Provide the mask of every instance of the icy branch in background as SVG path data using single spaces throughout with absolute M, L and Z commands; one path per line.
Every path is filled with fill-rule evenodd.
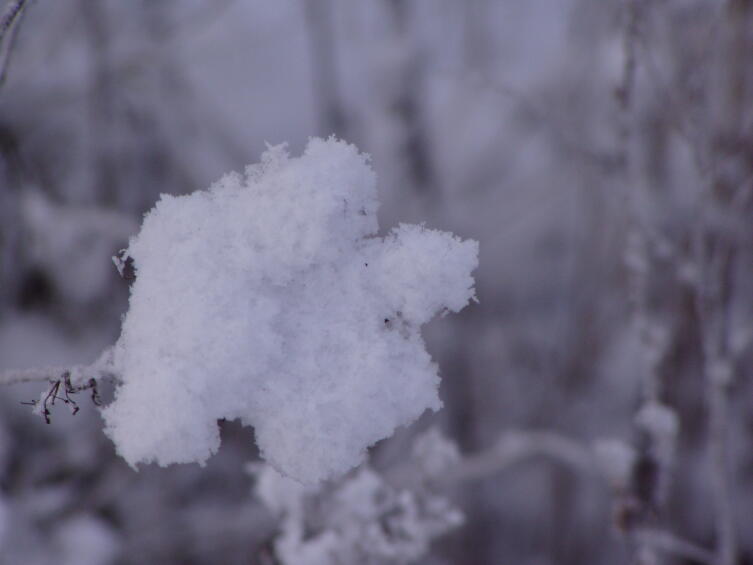
M 113 356 L 123 382 L 113 403 L 103 410 L 107 432 L 129 464 L 154 461 L 162 465 L 181 462 L 203 462 L 219 448 L 218 418 L 236 419 L 253 426 L 263 457 L 281 472 L 307 484 L 340 475 L 361 462 L 367 447 L 417 418 L 426 408 L 439 409 L 437 368 L 425 350 L 419 327 L 441 312 L 461 310 L 474 296 L 472 272 L 477 265 L 478 244 L 420 226 L 400 225 L 383 238 L 378 238 L 376 180 L 365 156 L 343 141 L 312 139 L 301 158 L 289 158 L 284 146 L 272 147 L 243 174 L 228 174 L 208 190 L 181 197 L 162 196 L 123 256 L 132 258 L 136 273 L 127 315 Z
M 547 431 L 533 431 L 511 430 L 502 434 L 496 444 L 489 449 L 466 456 L 442 478 L 443 482 L 451 482 L 476 480 L 493 475 L 513 465 L 534 457 L 545 457 L 584 473 L 590 474 L 599 472 L 593 452 L 589 447 L 567 437 Z

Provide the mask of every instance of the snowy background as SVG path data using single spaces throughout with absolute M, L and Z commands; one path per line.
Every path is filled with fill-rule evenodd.
M 161 194 L 185 195 L 258 161 L 267 144 L 288 143 L 292 156 L 301 154 L 310 137 L 334 134 L 369 154 L 378 179 L 380 236 L 405 221 L 480 242 L 475 303 L 422 329 L 428 352 L 439 365 L 442 408 L 372 447 L 368 464 L 314 492 L 275 474 L 259 457 L 252 428 L 222 420 L 220 452 L 205 463 L 130 468 L 105 434 L 102 416 L 82 392 L 77 415 L 56 404 L 50 425 L 20 402 L 38 399 L 44 383 L 0 386 L 0 564 L 333 564 L 380 563 L 562 565 L 641 563 L 753 563 L 753 231 L 750 220 L 753 192 L 753 4 L 748 0 L 276 0 L 137 0 L 30 0 L 0 44 L 0 326 L 0 370 L 88 363 L 119 338 L 130 282 L 120 277 L 111 257 L 125 247 Z M 103 382 L 100 392 L 107 403 L 114 392 Z M 2 0 L 2 13 L 16 1 Z

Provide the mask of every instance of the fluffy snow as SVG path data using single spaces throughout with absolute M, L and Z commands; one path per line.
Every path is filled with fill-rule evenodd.
M 178 198 L 163 194 L 124 254 L 133 258 L 137 277 L 131 289 L 130 305 L 113 357 L 122 380 L 113 403 L 103 410 L 107 432 L 128 464 L 204 462 L 219 448 L 218 418 L 237 419 L 255 428 L 256 440 L 264 458 L 282 473 L 306 484 L 338 476 L 362 462 L 367 447 L 417 418 L 425 409 L 439 409 L 437 368 L 426 351 L 419 328 L 439 312 L 460 310 L 474 297 L 472 272 L 477 265 L 478 243 L 416 225 L 400 225 L 383 238 L 374 235 L 378 232 L 376 179 L 366 157 L 350 145 L 332 138 L 311 140 L 301 158 L 290 158 L 284 145 L 268 148 L 259 164 L 247 167 L 245 174 L 230 173 L 208 189 Z

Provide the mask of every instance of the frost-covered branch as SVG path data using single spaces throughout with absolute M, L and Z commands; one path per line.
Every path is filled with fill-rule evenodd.
M 57 401 L 69 407 L 74 415 L 79 411 L 79 405 L 73 397 L 78 393 L 89 391 L 93 404 L 100 406 L 100 399 L 98 389 L 98 380 L 105 378 L 116 378 L 116 372 L 113 366 L 111 349 L 107 348 L 95 362 L 89 365 L 82 365 L 71 367 L 59 367 L 37 368 L 22 370 L 13 370 L 0 373 L 0 385 L 7 385 L 28 382 L 42 382 L 46 381 L 50 384 L 40 395 L 38 399 L 23 403 L 34 407 L 34 412 L 44 418 L 47 424 L 51 424 L 51 409 Z
M 112 351 L 108 347 L 95 362 L 89 365 L 81 365 L 70 367 L 58 367 L 36 368 L 21 370 L 13 370 L 0 373 L 0 385 L 7 385 L 31 382 L 48 382 L 49 386 L 42 391 L 38 399 L 23 403 L 34 407 L 34 412 L 44 418 L 47 424 L 51 424 L 51 409 L 57 401 L 69 407 L 74 415 L 79 411 L 79 404 L 73 397 L 78 393 L 89 391 L 93 404 L 100 406 L 100 399 L 98 389 L 98 381 L 104 378 L 117 378 L 113 364 Z
M 440 479 L 445 483 L 477 480 L 494 475 L 514 465 L 534 457 L 545 457 L 589 475 L 597 471 L 596 461 L 593 451 L 579 442 L 556 433 L 543 431 L 508 431 L 502 435 L 496 444 L 487 450 L 465 456 Z
M 637 73 L 639 64 L 637 49 L 646 6 L 639 0 L 626 0 L 624 4 L 622 37 L 624 57 L 621 82 L 616 91 L 618 110 L 617 142 L 621 165 L 618 180 L 628 204 L 629 220 L 624 260 L 628 274 L 628 300 L 631 307 L 632 328 L 640 349 L 640 368 L 642 379 L 641 401 L 634 419 L 633 455 L 627 468 L 627 475 L 623 486 L 615 492 L 615 517 L 617 525 L 627 537 L 637 562 L 661 563 L 655 546 L 643 532 L 655 532 L 668 489 L 674 455 L 678 424 L 674 411 L 666 402 L 667 357 L 670 353 L 674 327 L 669 321 L 677 312 L 656 306 L 656 295 L 678 284 L 675 277 L 663 277 L 667 266 L 673 274 L 680 270 L 675 264 L 677 257 L 664 234 L 662 196 L 666 189 L 659 179 L 639 174 L 639 160 L 633 155 L 638 131 L 637 123 L 639 112 L 636 102 Z
M 60 379 L 64 373 L 71 369 L 61 366 L 59 367 L 53 367 L 35 368 L 11 370 L 3 371 L 0 375 L 0 385 L 11 385 L 32 382 L 46 382 Z
M 32 382 L 54 382 L 64 378 L 67 373 L 71 382 L 74 386 L 78 386 L 92 379 L 98 380 L 118 378 L 112 363 L 112 351 L 108 347 L 95 362 L 88 365 L 79 365 L 68 367 L 63 366 L 0 371 L 0 386 Z
M 724 7 L 719 37 L 717 76 L 713 75 L 709 148 L 712 165 L 711 181 L 707 193 L 705 221 L 699 233 L 697 250 L 702 270 L 697 289 L 697 308 L 703 331 L 704 371 L 708 390 L 709 430 L 708 450 L 711 466 L 711 479 L 714 497 L 717 565 L 733 565 L 737 559 L 737 532 L 735 512 L 735 481 L 730 442 L 730 390 L 734 377 L 735 354 L 731 341 L 734 324 L 735 279 L 744 238 L 742 228 L 747 220 L 747 212 L 740 202 L 750 199 L 753 188 L 751 181 L 752 167 L 745 148 L 751 143 L 744 128 L 747 101 L 744 95 L 751 85 L 744 62 L 753 44 L 749 31 L 753 18 L 753 3 L 749 0 L 728 0 Z

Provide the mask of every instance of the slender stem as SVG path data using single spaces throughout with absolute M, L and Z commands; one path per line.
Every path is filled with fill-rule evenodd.
M 11 370 L 0 372 L 0 386 L 32 382 L 47 382 L 61 380 L 65 374 L 69 372 L 71 381 L 75 384 L 84 383 L 92 378 L 96 380 L 117 378 L 117 372 L 114 367 L 111 348 L 107 348 L 96 361 L 88 365 L 79 365 L 71 367 L 52 367 Z
M 0 85 L 2 85 L 5 81 L 20 22 L 24 13 L 25 4 L 27 0 L 15 0 L 6 7 L 0 19 Z
M 711 183 L 708 189 L 708 207 L 710 211 L 699 237 L 698 249 L 703 270 L 697 293 L 698 309 L 704 332 L 704 365 L 708 394 L 709 419 L 708 424 L 708 451 L 710 459 L 716 534 L 715 565 L 734 565 L 738 556 L 734 492 L 735 480 L 729 433 L 730 387 L 733 380 L 735 360 L 730 341 L 735 294 L 734 284 L 741 241 L 737 227 L 741 214 L 736 203 L 752 189 L 745 184 L 749 181 L 751 167 L 742 148 L 750 142 L 741 126 L 744 122 L 746 93 L 750 86 L 744 63 L 753 43 L 749 30 L 753 17 L 753 0 L 726 0 L 720 28 L 717 71 L 711 78 L 711 121 L 709 145 L 712 167 Z
M 723 383 L 715 383 L 711 382 L 709 404 L 710 412 L 710 420 L 709 425 L 710 443 L 709 447 L 712 470 L 712 485 L 716 510 L 717 552 L 716 565 L 734 565 L 736 558 L 736 539 L 733 494 L 731 486 L 733 480 L 730 463 L 727 416 L 729 408 L 728 389 Z
M 44 368 L 35 368 L 20 370 L 10 370 L 0 373 L 0 385 L 10 385 L 31 382 L 45 382 L 60 379 L 68 368 L 62 367 L 48 367 Z
M 6 7 L 3 13 L 0 17 L 0 43 L 2 42 L 6 34 L 23 11 L 27 0 L 12 0 Z

